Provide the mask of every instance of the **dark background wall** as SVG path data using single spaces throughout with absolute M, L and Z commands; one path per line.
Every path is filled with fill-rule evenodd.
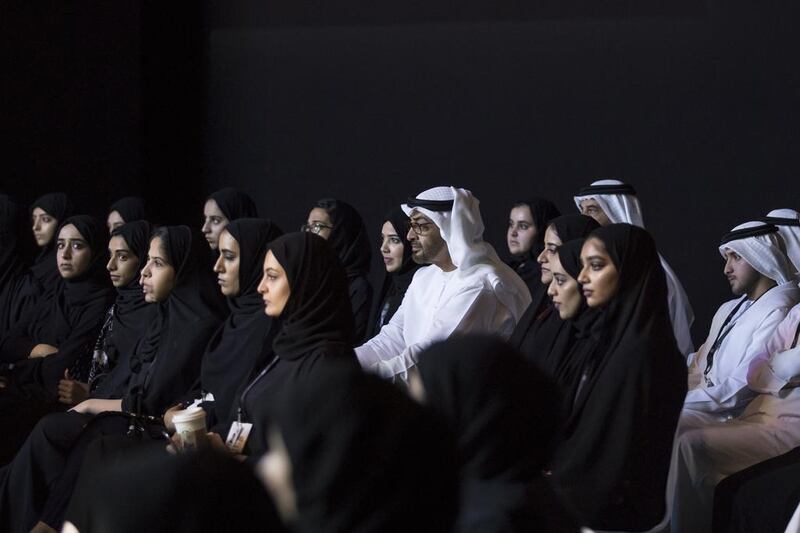
M 629 1 L 494 2 L 462 1 L 405 3 L 401 6 L 361 2 L 248 2 L 229 3 L 85 2 L 70 6 L 26 7 L 3 17 L 4 119 L 6 157 L 3 186 L 27 200 L 54 187 L 70 190 L 98 213 L 112 199 L 127 193 L 144 193 L 160 221 L 198 221 L 203 198 L 212 189 L 231 184 L 252 193 L 263 213 L 289 230 L 300 226 L 315 198 L 335 195 L 359 207 L 371 231 L 377 238 L 381 213 L 404 198 L 430 186 L 451 183 L 469 188 L 480 198 L 489 240 L 503 251 L 505 219 L 511 202 L 534 194 L 549 197 L 568 213 L 575 190 L 596 177 L 618 177 L 634 184 L 640 192 L 646 223 L 690 294 L 697 316 L 695 336 L 701 341 L 719 301 L 729 297 L 716 247 L 719 237 L 733 225 L 777 207 L 796 207 L 797 100 L 800 88 L 790 27 L 794 13 L 774 3 L 767 12 L 752 2 Z

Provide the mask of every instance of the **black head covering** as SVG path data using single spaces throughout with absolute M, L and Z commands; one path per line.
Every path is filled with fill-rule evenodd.
M 549 225 L 553 225 L 558 236 L 562 243 L 579 238 L 584 238 L 596 229 L 600 228 L 600 224 L 593 218 L 582 214 L 570 214 L 560 216 L 550 221 Z
M 144 335 L 157 312 L 157 305 L 151 305 L 145 301 L 138 274 L 129 284 L 123 287 L 118 287 L 111 334 L 106 344 L 106 352 L 110 360 L 115 364 L 128 365 L 131 356 L 137 344 Z M 137 220 L 122 225 L 111 232 L 111 237 L 119 236 L 123 238 L 131 252 L 138 258 L 138 272 L 142 269 L 146 263 L 149 250 L 149 242 L 152 231 L 151 225 L 143 220 Z
M 92 252 L 91 264 L 85 273 L 76 278 L 64 280 L 65 294 L 69 302 L 74 304 L 93 299 L 97 290 L 107 292 L 111 286 L 106 266 L 108 259 L 107 245 L 109 240 L 107 228 L 101 221 L 94 217 L 87 215 L 75 215 L 66 219 L 60 224 L 55 236 L 56 241 L 61 230 L 68 225 L 73 225 L 85 240 Z
M 159 315 L 148 330 L 146 338 L 131 359 L 131 370 L 136 375 L 131 378 L 128 394 L 123 399 L 123 410 L 159 415 L 187 392 L 199 376 L 201 359 L 207 343 L 226 313 L 218 297 L 218 289 L 212 270 L 206 267 L 210 261 L 210 250 L 201 234 L 185 226 L 166 226 L 157 231 L 154 237 L 161 238 L 167 261 L 175 270 L 175 283 L 167 299 L 159 304 Z
M 283 233 L 269 220 L 241 218 L 227 224 L 226 229 L 239 245 L 239 294 L 228 298 L 230 313 L 223 326 L 209 342 L 202 363 L 201 380 L 202 390 L 213 393 L 215 400 L 214 410 L 218 419 L 228 415 L 233 402 L 236 389 L 250 375 L 254 368 L 263 364 L 264 345 L 270 345 L 279 325 L 277 321 L 265 315 L 263 301 L 257 289 L 263 273 L 262 267 L 268 244 Z
M 123 533 L 127 532 L 192 533 L 202 531 L 246 531 L 285 532 L 270 497 L 248 466 L 223 455 L 211 452 L 173 455 L 147 448 L 131 453 L 120 461 L 86 474 L 86 482 L 81 482 L 65 518 L 72 522 L 84 533 L 113 531 Z
M 654 241 L 646 230 L 629 224 L 612 224 L 594 231 L 589 237 L 601 240 L 619 273 L 618 290 L 612 301 L 601 309 L 601 315 L 591 328 L 598 340 L 589 344 L 583 358 L 583 383 L 573 399 L 573 409 L 564 429 L 564 437 L 553 465 L 554 480 L 567 501 L 591 527 L 603 529 L 647 529 L 660 521 L 664 512 L 664 495 L 673 436 L 686 391 L 687 368 L 676 346 L 666 301 L 667 284 Z
M 403 246 L 403 257 L 401 267 L 396 271 L 391 273 L 385 272 L 383 282 L 372 309 L 370 323 L 370 331 L 366 338 L 370 338 L 379 332 L 381 327 L 389 321 L 399 307 L 416 271 L 421 266 L 413 261 L 411 245 L 407 238 L 406 224 L 409 217 L 397 206 L 384 215 L 383 222 L 391 223 Z M 381 318 L 384 307 L 386 307 L 385 315 Z
M 20 247 L 20 239 L 23 229 L 22 212 L 17 204 L 6 195 L 0 195 L 0 335 L 18 319 L 21 311 L 15 304 L 17 294 L 19 287 L 20 278 L 23 274 L 25 265 L 21 258 Z
M 147 218 L 145 207 L 145 203 L 143 199 L 139 197 L 130 196 L 119 199 L 110 206 L 109 213 L 116 211 L 118 212 L 125 223 L 140 220 L 146 220 Z
M 577 280 L 583 267 L 581 262 L 580 255 L 585 240 L 583 237 L 565 242 L 557 248 L 557 253 L 561 264 L 564 269 L 573 279 Z
M 561 216 L 561 212 L 554 203 L 547 199 L 538 197 L 535 197 L 528 200 L 517 202 L 513 206 L 519 206 L 524 205 L 528 206 L 531 212 L 533 224 L 536 229 L 536 236 L 532 248 L 521 257 L 517 258 L 522 262 L 531 262 L 538 266 L 536 259 L 543 249 L 544 245 L 544 234 L 547 227 L 550 222 L 557 217 Z
M 368 273 L 371 259 L 371 249 L 365 225 L 360 215 L 353 206 L 340 200 L 334 199 L 320 199 L 315 206 L 326 210 L 332 220 L 333 228 L 328 240 L 336 252 L 346 272 L 348 278 L 364 276 Z
M 240 190 L 230 187 L 225 187 L 211 194 L 208 198 L 215 200 L 223 214 L 231 221 L 241 218 L 254 218 L 258 217 L 256 205 L 250 196 Z
M 57 231 L 50 242 L 41 249 L 31 269 L 32 276 L 39 286 L 45 299 L 51 297 L 60 281 L 60 275 L 57 268 L 56 261 L 55 243 L 57 236 Z M 40 197 L 31 204 L 30 210 L 31 214 L 35 208 L 39 207 L 56 219 L 59 225 L 73 213 L 73 205 L 65 193 L 49 193 Z
M 494 337 L 475 335 L 466 335 L 434 344 L 420 355 L 418 368 L 425 390 L 425 402 L 446 418 L 457 437 L 462 477 L 482 480 L 525 481 L 535 478 L 550 457 L 550 447 L 556 427 L 556 416 L 551 407 L 557 398 L 554 388 L 541 373 L 506 343 Z
M 344 271 L 333 249 L 325 239 L 309 232 L 299 232 L 285 235 L 273 241 L 269 247 L 286 273 L 291 292 L 281 317 L 282 327 L 273 344 L 274 352 L 283 359 L 299 359 L 324 344 L 339 343 L 351 347 L 354 339 L 354 323 L 347 292 L 347 282 Z
M 456 470 L 453 437 L 446 433 L 438 419 L 414 402 L 397 388 L 351 365 L 326 360 L 317 371 L 289 388 L 273 408 L 273 419 L 285 442 L 292 464 L 292 476 L 297 499 L 298 517 L 294 530 L 301 533 L 388 532 L 451 532 L 456 506 Z

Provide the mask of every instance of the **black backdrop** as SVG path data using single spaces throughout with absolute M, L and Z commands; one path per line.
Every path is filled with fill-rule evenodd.
M 68 189 L 86 209 L 101 213 L 109 201 L 124 194 L 145 194 L 157 220 L 198 222 L 203 197 L 211 190 L 230 183 L 252 193 L 262 212 L 289 230 L 300 225 L 316 197 L 337 196 L 358 206 L 376 238 L 382 212 L 407 196 L 434 185 L 455 184 L 469 188 L 480 198 L 489 238 L 502 252 L 506 213 L 512 201 L 533 195 L 550 196 L 566 213 L 573 208 L 572 193 L 596 177 L 618 177 L 636 185 L 643 203 L 646 223 L 686 287 L 697 313 L 695 336 L 700 341 L 719 302 L 729 296 L 716 247 L 719 237 L 735 224 L 775 208 L 799 205 L 796 185 L 798 77 L 790 28 L 794 13 L 774 5 L 767 13 L 751 2 L 628 1 L 480 2 L 473 0 L 406 3 L 401 7 L 350 0 L 317 4 L 311 1 L 186 3 L 120 2 L 32 3 L 5 9 L 2 24 L 4 165 L 2 187 L 27 201 L 46 190 Z

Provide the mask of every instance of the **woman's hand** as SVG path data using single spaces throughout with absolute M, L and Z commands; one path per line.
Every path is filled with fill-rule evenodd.
M 54 346 L 47 344 L 43 343 L 41 344 L 37 344 L 31 351 L 28 358 L 39 358 L 47 356 L 58 352 L 58 348 Z
M 69 411 L 73 411 L 84 414 L 88 413 L 89 414 L 95 414 L 94 409 L 95 399 L 88 399 L 81 402 Z
M 60 380 L 58 386 L 58 402 L 70 405 L 78 404 L 88 397 L 89 389 L 88 383 L 83 383 L 71 378 L 69 374 L 69 370 L 65 370 L 64 379 Z
M 172 419 L 176 412 L 182 410 L 182 404 L 177 404 L 167 409 L 163 416 L 163 421 L 166 428 L 170 434 L 175 433 L 175 427 L 173 423 L 172 424 Z

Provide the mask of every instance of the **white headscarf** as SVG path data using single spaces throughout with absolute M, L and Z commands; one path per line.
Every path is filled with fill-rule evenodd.
M 796 210 L 783 208 L 770 211 L 764 221 L 775 225 L 784 241 L 786 248 L 787 255 L 792 263 L 796 272 L 800 271 L 800 215 Z M 786 219 L 793 221 L 790 224 Z
M 732 250 L 741 256 L 756 270 L 763 275 L 781 284 L 785 283 L 793 279 L 793 269 L 784 251 L 784 247 L 776 228 L 769 224 L 758 221 L 751 221 L 739 225 L 733 228 L 730 234 L 723 239 L 734 237 L 734 239 L 719 245 L 719 250 L 724 259 L 726 249 Z M 750 230 L 763 227 L 765 231 L 772 227 L 773 232 L 754 236 L 742 236 L 742 238 L 736 238 L 736 232 L 743 230 Z
M 642 210 L 638 198 L 633 194 L 612 194 L 592 193 L 588 191 L 583 195 L 573 197 L 580 212 L 580 204 L 582 200 L 595 199 L 612 223 L 626 223 L 638 226 L 644 229 Z M 615 179 L 605 179 L 592 182 L 590 187 L 585 189 L 597 186 L 627 185 L 623 182 Z
M 509 290 L 497 292 L 512 294 L 515 302 L 504 302 L 516 316 L 519 308 L 524 311 L 530 301 L 530 292 L 520 277 L 500 259 L 492 246 L 483 240 L 484 226 L 479 208 L 479 201 L 469 190 L 458 188 L 441 186 L 429 189 L 417 195 L 416 199 L 444 202 L 453 201 L 452 209 L 448 211 L 438 211 L 419 206 L 412 207 L 404 203 L 400 207 L 409 217 L 413 211 L 421 213 L 433 222 L 439 229 L 442 237 L 446 243 L 453 264 L 457 267 L 458 275 L 468 278 L 479 266 L 488 266 L 492 268 L 493 275 L 491 281 L 492 285 L 496 287 L 499 282 Z

